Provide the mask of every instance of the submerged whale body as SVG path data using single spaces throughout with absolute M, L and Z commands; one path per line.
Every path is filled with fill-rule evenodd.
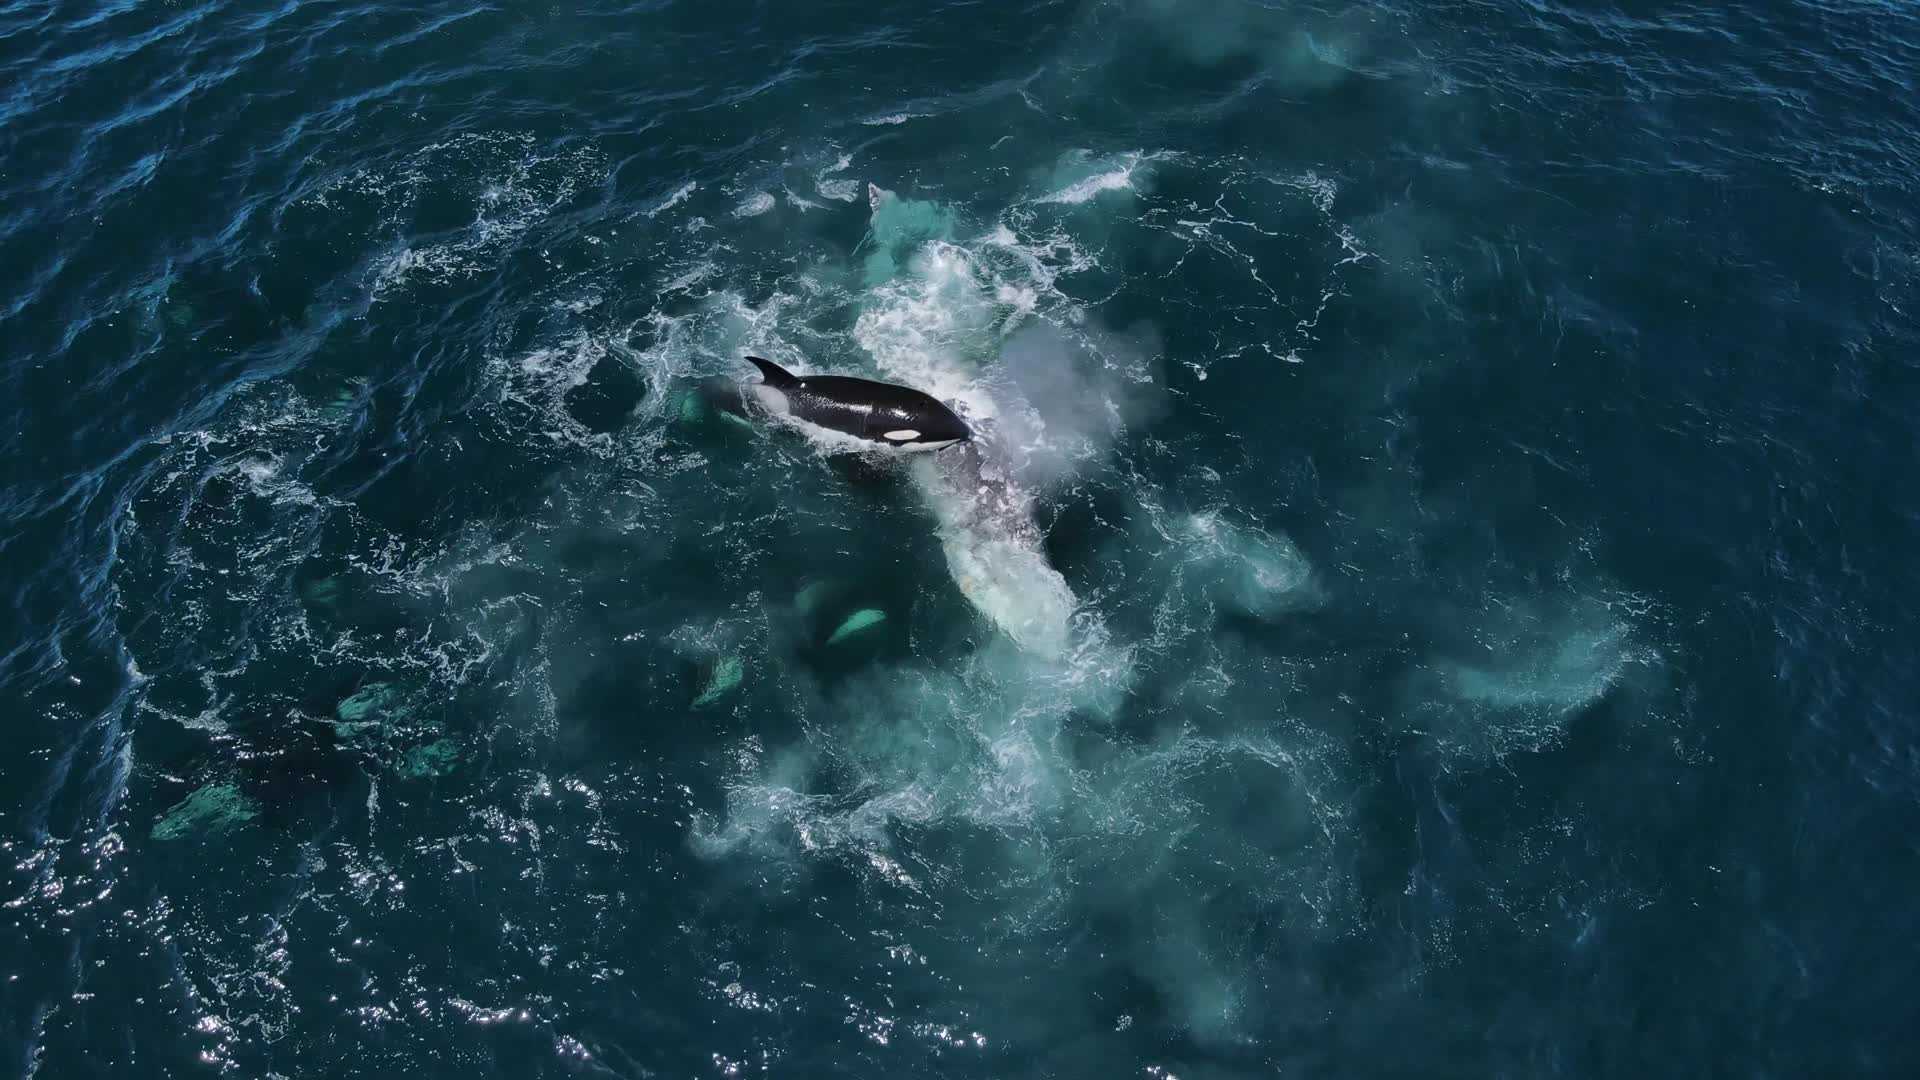
M 764 381 L 746 387 L 750 397 L 770 414 L 797 420 L 899 451 L 922 452 L 942 449 L 971 439 L 971 429 L 952 409 L 926 393 L 903 386 L 846 376 L 797 376 L 767 359 L 750 356 L 745 358 L 760 370 Z

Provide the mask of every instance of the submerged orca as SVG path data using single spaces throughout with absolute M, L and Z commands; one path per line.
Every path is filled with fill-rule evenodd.
M 745 358 L 760 370 L 764 381 L 746 387 L 751 397 L 770 414 L 792 418 L 904 452 L 934 451 L 971 439 L 971 429 L 952 409 L 926 393 L 897 385 L 846 376 L 797 376 L 766 359 L 750 356 Z

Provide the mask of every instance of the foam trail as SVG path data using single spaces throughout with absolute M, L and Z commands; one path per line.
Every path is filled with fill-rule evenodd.
M 656 217 L 667 210 L 684 202 L 691 197 L 697 188 L 697 182 L 689 180 L 659 203 L 645 211 L 648 218 Z
M 759 216 L 773 209 L 776 204 L 774 196 L 767 192 L 760 191 L 753 194 L 736 206 L 732 213 L 734 218 L 746 218 Z
M 1051 193 L 1038 198 L 1038 202 L 1071 205 L 1085 204 L 1104 192 L 1129 190 L 1133 187 L 1135 173 L 1144 158 L 1140 152 L 1130 152 L 1121 156 L 1115 167 L 1079 179 Z

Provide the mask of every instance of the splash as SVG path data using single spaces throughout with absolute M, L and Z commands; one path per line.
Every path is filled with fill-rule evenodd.
M 866 281 L 869 286 L 878 286 L 892 279 L 911 255 L 929 242 L 950 240 L 954 232 L 955 218 L 951 209 L 933 201 L 906 199 L 869 183 L 868 194 L 871 217 L 867 241 L 872 247 L 866 259 Z
M 1130 191 L 1134 189 L 1136 176 L 1146 156 L 1138 152 L 1129 152 L 1110 162 L 1096 163 L 1084 152 L 1077 152 L 1064 161 L 1059 172 L 1066 176 L 1080 175 L 1036 200 L 1042 203 L 1077 205 L 1086 203 L 1106 192 Z M 1090 167 L 1101 170 L 1088 173 Z
M 1085 326 L 1069 328 L 1041 320 L 1012 332 L 1001 347 L 993 390 L 1000 427 L 1020 481 L 1043 491 L 1097 466 L 1130 428 L 1156 416 L 1164 403 L 1157 367 L 1160 350 L 1157 336 L 1147 327 L 1125 335 L 1105 333 Z
M 685 202 L 693 195 L 697 188 L 697 182 L 689 180 L 675 190 L 660 202 L 644 211 L 647 217 L 652 218 Z
M 767 192 L 761 191 L 754 193 L 735 207 L 731 214 L 735 219 L 755 217 L 766 213 L 776 206 L 775 196 Z
M 1065 652 L 1075 600 L 1063 577 L 1047 562 L 1032 515 L 1032 498 L 999 453 L 1003 445 L 990 435 L 1002 413 L 998 399 L 982 377 L 984 354 L 992 348 L 992 313 L 969 253 L 957 245 L 934 240 L 913 258 L 911 275 L 876 289 L 854 332 L 888 378 L 920 387 L 955 406 L 983 436 L 975 445 L 916 466 L 913 473 L 923 497 L 937 519 L 950 573 L 967 600 L 998 628 L 1039 655 L 1057 657 Z M 873 232 L 879 244 L 911 243 L 929 221 L 951 222 L 945 211 L 904 208 L 904 201 L 881 191 L 875 196 Z
M 836 175 L 848 169 L 852 163 L 851 155 L 841 154 L 832 165 L 824 167 L 815 173 L 815 187 L 818 194 L 827 199 L 844 202 L 856 202 L 860 193 L 860 183 L 856 179 Z

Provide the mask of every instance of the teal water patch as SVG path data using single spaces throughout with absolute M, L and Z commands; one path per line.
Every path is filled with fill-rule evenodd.
M 701 394 L 696 389 L 688 388 L 676 392 L 673 406 L 669 412 L 682 424 L 695 425 L 701 423 L 708 414 L 708 408 Z
M 1641 693 L 1635 673 L 1658 670 L 1659 652 L 1637 639 L 1631 610 L 1646 611 L 1645 599 L 1596 591 L 1596 596 L 1550 592 L 1536 596 L 1492 597 L 1487 609 L 1474 615 L 1472 638 L 1452 647 L 1462 657 L 1435 657 L 1426 678 L 1414 680 L 1422 727 L 1443 751 L 1463 762 L 1495 761 L 1515 752 L 1536 752 L 1559 743 L 1573 718 L 1616 693 Z
M 870 192 L 872 211 L 866 243 L 871 246 L 864 263 L 865 285 L 870 288 L 886 283 L 898 274 L 913 252 L 929 242 L 951 240 L 956 222 L 953 210 L 945 205 L 928 200 L 907 199 L 876 188 Z
M 310 605 L 327 612 L 336 611 L 344 597 L 344 582 L 338 575 L 312 580 L 301 587 L 300 592 L 303 597 Z
M 1184 549 L 1182 557 L 1193 571 L 1203 577 L 1205 590 L 1225 609 L 1265 619 L 1313 606 L 1319 600 L 1310 563 L 1288 539 L 1251 526 L 1236 524 L 1215 511 L 1189 515 L 1176 532 Z

